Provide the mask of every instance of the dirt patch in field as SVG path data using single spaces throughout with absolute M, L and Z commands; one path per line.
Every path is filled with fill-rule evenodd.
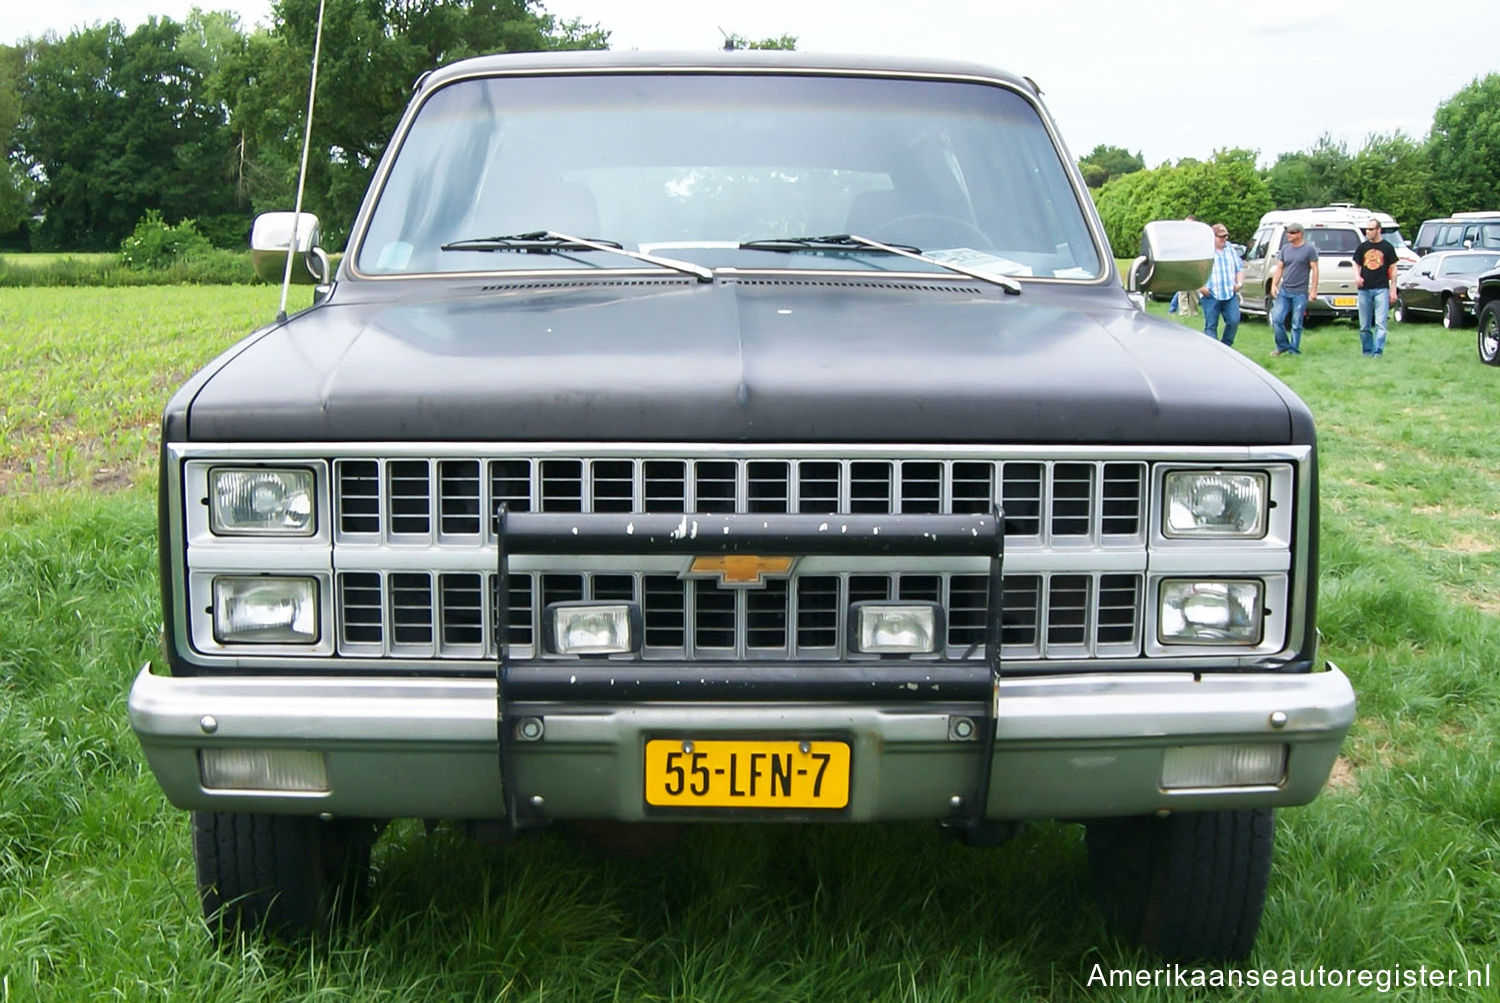
M 1358 784 L 1353 763 L 1343 756 L 1339 756 L 1335 761 L 1326 786 L 1332 791 L 1354 793 L 1358 793 Z
M 1461 534 L 1452 538 L 1444 545 L 1444 549 L 1452 552 L 1468 554 L 1478 554 L 1494 552 L 1497 548 L 1495 542 L 1470 534 Z
M 18 495 L 86 486 L 99 493 L 113 493 L 129 489 L 146 476 L 150 468 L 150 455 L 143 455 L 137 463 L 114 461 L 105 462 L 86 451 L 79 450 L 64 469 L 49 469 L 49 464 L 37 459 L 18 458 L 0 459 L 0 495 Z

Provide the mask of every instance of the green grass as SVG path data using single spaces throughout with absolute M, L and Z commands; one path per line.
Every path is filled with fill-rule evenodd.
M 200 365 L 276 315 L 280 290 L 264 286 L 115 288 L 50 288 L 6 291 L 0 298 L 0 493 L 68 486 L 121 486 L 135 481 L 152 460 L 162 406 L 172 390 Z M 310 303 L 311 290 L 297 286 L 290 302 L 293 309 Z
M 118 259 L 118 254 L 111 252 L 27 252 L 23 253 L 4 253 L 0 259 L 6 265 L 33 268 L 51 267 L 62 262 L 73 262 L 83 265 L 95 267 L 113 263 Z
M 124 695 L 138 666 L 156 656 L 158 623 L 149 446 L 158 407 L 178 377 L 275 311 L 274 289 L 25 292 L 0 299 L 7 459 L 15 468 L 0 520 L 0 1000 L 296 1000 L 1220 1000 L 1376 998 L 1373 992 L 1149 989 L 1107 992 L 1086 985 L 1092 967 L 1150 969 L 1156 962 L 1108 935 L 1090 903 L 1080 829 L 1045 823 L 997 850 L 970 850 L 941 840 L 929 825 L 713 827 L 686 830 L 674 851 L 639 860 L 599 859 L 552 833 L 499 850 L 402 822 L 377 846 L 372 912 L 354 929 L 295 948 L 244 942 L 216 950 L 197 915 L 186 816 L 163 801 L 124 719 Z M 1471 968 L 1500 960 L 1500 790 L 1494 737 L 1500 733 L 1500 586 L 1495 549 L 1500 545 L 1500 447 L 1491 425 L 1499 372 L 1475 361 L 1472 330 L 1395 326 L 1384 362 L 1362 360 L 1349 324 L 1310 329 L 1301 359 L 1270 359 L 1266 325 L 1247 321 L 1236 346 L 1303 394 L 1320 420 L 1323 490 L 1322 649 L 1354 678 L 1361 709 L 1332 787 L 1311 806 L 1279 813 L 1275 871 L 1252 969 Z M 1398 999 L 1496 999 L 1494 989 L 1406 991 Z M 67 444 L 76 459 L 61 468 L 47 455 Z M 47 421 L 14 420 L 45 409 Z

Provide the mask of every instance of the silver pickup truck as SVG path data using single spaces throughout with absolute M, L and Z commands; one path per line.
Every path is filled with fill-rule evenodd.
M 371 844 L 388 819 L 414 816 L 492 833 L 598 819 L 624 828 L 661 822 L 932 820 L 966 842 L 997 843 L 1028 818 L 1082 821 L 1100 906 L 1126 933 L 1167 956 L 1234 957 L 1250 950 L 1268 881 L 1274 810 L 1317 796 L 1354 715 L 1350 682 L 1316 655 L 1317 459 L 1312 415 L 1288 388 L 1225 345 L 1147 316 L 1120 277 L 1085 189 L 1030 81 L 971 64 L 754 52 L 657 55 L 630 52 L 514 55 L 465 60 L 424 77 L 383 157 L 335 273 L 305 220 L 262 219 L 261 250 L 301 249 L 320 282 L 312 308 L 252 333 L 177 391 L 163 417 L 159 520 L 166 657 L 140 672 L 128 698 L 131 722 L 169 799 L 194 813 L 194 852 L 205 914 L 219 927 L 311 928 L 366 878 Z M 1202 281 L 1211 240 L 1201 223 L 1152 230 L 1130 284 L 1159 291 Z

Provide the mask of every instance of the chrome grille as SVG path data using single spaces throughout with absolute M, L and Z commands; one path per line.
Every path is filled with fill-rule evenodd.
M 335 461 L 334 485 L 337 535 L 343 541 L 493 540 L 486 516 L 503 504 L 513 511 L 566 512 L 888 514 L 910 513 L 933 514 L 989 512 L 998 497 L 1005 515 L 1007 537 L 1071 544 L 1108 540 L 1143 540 L 1146 478 L 1144 463 L 1095 461 L 878 459 L 538 458 L 493 459 L 367 459 Z
M 985 635 L 988 579 L 983 574 L 927 573 L 863 574 L 810 574 L 768 582 L 765 589 L 721 589 L 713 582 L 660 574 L 512 573 L 505 610 L 511 654 L 516 657 L 537 657 L 543 610 L 548 603 L 584 600 L 639 602 L 645 627 L 643 657 L 662 659 L 829 659 L 842 657 L 846 610 L 852 602 L 891 599 L 938 602 L 947 609 L 947 640 L 939 659 L 981 658 Z M 339 651 L 350 656 L 493 657 L 497 649 L 498 575 L 463 572 L 346 572 L 338 575 Z M 1005 576 L 1001 633 L 1002 658 L 1127 657 L 1139 653 L 1143 577 L 1137 574 L 1050 573 Z

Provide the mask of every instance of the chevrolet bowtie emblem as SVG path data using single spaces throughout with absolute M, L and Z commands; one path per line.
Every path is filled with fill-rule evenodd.
M 716 579 L 721 587 L 740 588 L 763 588 L 768 578 L 779 578 L 789 576 L 796 559 L 789 556 L 764 556 L 744 554 L 700 556 L 693 559 L 682 577 Z

